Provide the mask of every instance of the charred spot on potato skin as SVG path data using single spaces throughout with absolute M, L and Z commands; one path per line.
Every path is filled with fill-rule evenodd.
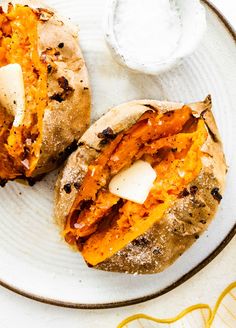
M 6 183 L 7 185 L 7 180 L 5 179 L 0 179 L 0 187 L 3 187 L 1 188 L 5 187 Z
M 187 197 L 190 193 L 187 188 L 184 188 L 180 193 L 178 197 L 180 198 Z
M 71 185 L 72 184 L 69 183 L 65 184 L 63 188 L 66 193 L 69 194 L 71 193 Z
M 60 76 L 62 77 L 58 78 L 58 83 L 60 87 L 61 88 L 65 91 L 67 92 L 70 91 L 74 91 L 74 90 L 70 85 L 69 87 L 69 82 L 64 76 Z
M 139 246 L 143 247 L 148 245 L 149 243 L 149 241 L 144 237 L 140 237 L 136 239 L 131 243 L 135 246 Z
M 198 187 L 196 186 L 191 186 L 190 189 L 190 193 L 192 196 L 196 195 L 197 191 L 198 191 Z
M 100 145 L 105 145 L 116 138 L 117 135 L 116 135 L 110 127 L 105 128 L 102 132 L 98 133 L 98 138 L 103 139 L 100 141 Z
M 205 225 L 207 222 L 206 220 L 202 219 L 199 221 L 200 223 Z
M 144 104 L 144 106 L 152 110 L 152 111 L 156 111 L 156 108 L 153 106 L 149 104 Z
M 222 196 L 219 192 L 219 188 L 217 187 L 215 189 L 214 187 L 211 191 L 211 194 L 216 201 L 218 201 L 219 204 L 222 199 Z
M 61 76 L 63 77 L 58 78 L 58 83 L 60 88 L 64 91 L 53 94 L 50 98 L 51 100 L 55 100 L 60 103 L 66 100 L 66 99 L 74 90 L 69 84 L 68 80 L 65 77 Z
M 114 139 L 116 135 L 114 134 L 113 130 L 109 127 L 107 127 L 107 128 L 102 131 L 103 132 L 98 133 L 98 137 L 102 139 L 106 138 L 110 139 Z
M 36 182 L 36 179 L 32 178 L 28 177 L 30 178 L 26 178 L 27 182 L 28 182 L 29 186 L 34 186 Z
M 56 93 L 54 94 L 49 98 L 52 100 L 54 100 L 60 103 L 66 100 L 63 98 L 61 93 Z
M 108 140 L 104 139 L 102 140 L 101 140 L 99 144 L 100 146 L 104 146 L 108 144 L 110 142 Z

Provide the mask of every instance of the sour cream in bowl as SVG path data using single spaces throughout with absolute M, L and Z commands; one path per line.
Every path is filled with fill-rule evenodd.
M 158 74 L 167 70 L 178 64 L 181 59 L 190 54 L 195 50 L 201 39 L 206 28 L 206 23 L 205 10 L 199 0 L 110 0 L 108 3 L 108 13 L 106 18 L 105 31 L 106 40 L 111 51 L 118 62 L 132 70 L 149 74 Z

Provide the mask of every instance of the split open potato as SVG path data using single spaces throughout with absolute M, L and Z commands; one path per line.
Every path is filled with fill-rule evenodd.
M 186 105 L 180 103 L 162 102 L 151 100 L 134 101 L 112 109 L 87 130 L 80 140 L 78 149 L 70 156 L 59 176 L 56 186 L 55 215 L 67 243 L 80 252 L 88 265 L 95 268 L 109 271 L 146 274 L 160 272 L 173 263 L 206 229 L 213 218 L 221 200 L 225 182 L 226 166 L 220 138 L 211 109 L 211 100 L 208 96 L 205 101 Z M 155 176 L 151 178 L 151 170 L 155 171 Z
M 90 89 L 87 70 L 78 42 L 77 29 L 58 15 L 53 9 L 49 8 L 40 1 L 27 0 L 1 1 L 0 14 L 0 122 L 1 127 L 0 140 L 0 183 L 3 187 L 7 181 L 19 178 L 31 179 L 50 171 L 54 169 L 71 150 L 88 126 L 90 119 Z

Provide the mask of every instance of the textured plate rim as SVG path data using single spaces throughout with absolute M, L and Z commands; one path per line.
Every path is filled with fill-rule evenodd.
M 48 298 L 41 297 L 31 293 L 26 292 L 0 280 L 0 286 L 1 286 L 21 296 L 23 296 L 29 299 L 40 302 L 46 304 L 67 308 L 82 309 L 105 309 L 121 307 L 133 305 L 148 301 L 158 297 L 167 293 L 172 290 L 181 285 L 185 282 L 192 277 L 206 266 L 225 248 L 236 234 L 236 223 L 228 234 L 216 249 L 201 262 L 196 266 L 184 275 L 179 279 L 165 288 L 159 291 L 142 297 L 136 298 L 130 300 L 124 301 L 96 304 L 89 304 L 66 302 L 60 301 Z M 222 13 L 208 0 L 200 0 L 205 4 L 215 13 L 228 31 L 231 35 L 236 45 L 236 33 L 234 29 Z

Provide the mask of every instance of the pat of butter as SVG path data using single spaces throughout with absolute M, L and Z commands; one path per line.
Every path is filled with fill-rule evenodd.
M 113 177 L 109 185 L 109 191 L 113 194 L 124 199 L 129 200 L 136 203 L 143 204 L 147 198 L 155 180 L 157 175 L 155 171 L 150 164 L 142 160 L 138 160 L 128 168 L 123 170 Z
M 22 122 L 24 117 L 25 111 L 25 94 L 23 76 L 22 69 L 19 64 L 10 64 L 0 68 L 0 102 L 2 106 L 6 108 L 9 113 L 14 116 L 13 126 L 18 127 Z

